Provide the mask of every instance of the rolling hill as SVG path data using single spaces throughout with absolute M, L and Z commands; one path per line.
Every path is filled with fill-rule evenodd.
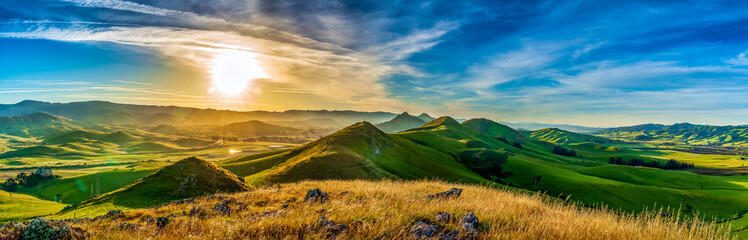
M 190 157 L 177 162 L 122 188 L 82 202 L 62 212 L 64 214 L 76 211 L 83 212 L 91 210 L 95 211 L 102 207 L 113 206 L 132 209 L 152 207 L 175 200 L 214 194 L 218 192 L 228 193 L 233 192 L 246 191 L 251 189 L 242 180 L 232 173 L 214 164 L 195 157 Z
M 67 131 L 77 130 L 82 128 L 80 123 L 70 119 L 42 112 L 19 116 L 0 117 L 0 134 L 4 134 L 21 137 L 40 137 Z
M 542 141 L 548 142 L 560 145 L 568 145 L 570 144 L 587 142 L 604 143 L 614 142 L 615 141 L 606 138 L 583 134 L 566 131 L 560 129 L 554 128 L 547 128 L 534 131 L 529 133 L 529 137 Z
M 300 129 L 270 124 L 255 120 L 249 121 L 229 124 L 224 126 L 218 127 L 213 130 L 215 133 L 222 134 L 231 134 L 242 137 L 264 136 L 271 135 L 280 135 L 293 134 L 301 131 Z
M 270 155 L 250 156 L 229 161 L 220 165 L 242 176 L 248 176 L 248 182 L 259 184 L 278 182 L 292 182 L 307 179 L 382 179 L 386 178 L 401 179 L 414 179 L 436 177 L 458 181 L 485 182 L 478 175 L 468 170 L 450 156 L 429 148 L 417 144 L 398 136 L 389 135 L 367 122 L 360 122 L 320 139 L 292 150 L 276 152 Z
M 625 127 L 613 128 L 607 129 L 597 132 L 598 135 L 608 137 L 620 138 L 630 140 L 659 141 L 672 141 L 685 143 L 695 145 L 710 145 L 734 147 L 744 147 L 748 146 L 748 127 L 744 126 L 724 126 L 698 125 L 687 123 L 672 124 L 674 125 L 647 124 Z
M 378 128 L 385 132 L 398 132 L 403 131 L 409 129 L 419 127 L 427 122 L 419 118 L 411 115 L 406 112 L 403 112 L 391 120 L 386 122 L 381 123 L 376 125 Z

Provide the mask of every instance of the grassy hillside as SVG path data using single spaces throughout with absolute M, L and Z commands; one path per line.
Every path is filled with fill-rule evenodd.
M 190 157 L 175 163 L 122 188 L 85 201 L 75 205 L 71 209 L 64 211 L 62 215 L 69 215 L 79 213 L 79 215 L 104 212 L 109 209 L 118 207 L 128 209 L 145 208 L 154 206 L 175 200 L 200 196 L 221 192 L 229 192 L 246 191 L 250 189 L 243 181 L 232 173 L 214 164 L 195 157 Z
M 16 116 L 0 117 L 0 133 L 14 136 L 25 137 L 39 137 L 82 128 L 81 124 L 70 119 L 41 112 L 20 116 Z
M 576 143 L 590 142 L 603 143 L 612 142 L 612 140 L 605 138 L 584 134 L 575 133 L 554 128 L 546 128 L 530 132 L 528 135 L 533 138 L 538 140 L 552 143 L 562 145 L 566 145 Z
M 604 130 L 599 132 L 600 136 L 619 138 L 631 140 L 658 141 L 669 141 L 680 142 L 695 145 L 712 145 L 734 147 L 748 147 L 748 127 L 744 126 L 723 126 L 697 125 L 684 123 L 670 125 L 648 124 L 628 127 L 614 128 Z
M 315 228 L 321 215 L 339 224 L 347 224 L 346 230 L 334 235 L 336 239 L 374 239 L 385 234 L 391 234 L 386 239 L 410 239 L 409 233 L 413 225 L 420 221 L 438 226 L 446 231 L 458 230 L 462 227 L 456 222 L 438 222 L 434 216 L 436 212 L 445 211 L 453 214 L 457 220 L 466 213 L 473 212 L 479 221 L 477 239 L 706 239 L 730 239 L 730 235 L 722 228 L 695 220 L 680 221 L 655 213 L 640 215 L 619 215 L 607 210 L 582 208 L 573 204 L 551 200 L 540 195 L 527 195 L 479 185 L 464 185 L 430 181 L 405 182 L 395 181 L 307 181 L 259 189 L 251 192 L 231 194 L 220 194 L 213 198 L 198 198 L 194 203 L 172 204 L 155 209 L 130 212 L 118 217 L 92 222 L 84 222 L 77 225 L 90 230 L 94 239 L 180 239 L 187 235 L 197 239 L 326 239 L 329 232 Z M 302 202 L 307 190 L 318 188 L 329 194 L 329 200 L 323 203 L 311 204 Z M 426 195 L 447 190 L 453 187 L 463 188 L 460 198 L 438 200 L 427 200 Z M 211 209 L 217 204 L 222 204 L 225 199 L 232 199 L 247 205 L 241 209 L 238 204 L 228 204 L 232 211 L 225 215 Z M 151 217 L 162 217 L 176 212 L 165 227 L 161 229 L 146 221 Z M 113 227 L 126 222 L 142 225 L 134 230 Z M 193 213 L 182 216 L 182 212 Z
M 295 133 L 300 131 L 300 129 L 270 124 L 255 120 L 249 121 L 229 124 L 218 128 L 214 130 L 216 133 L 223 134 L 231 134 L 239 136 L 254 136 L 277 135 L 282 135 Z
M 241 175 L 250 175 L 247 179 L 249 183 L 258 184 L 277 182 L 290 182 L 308 179 L 371 179 L 394 178 L 414 179 L 425 178 L 440 178 L 458 181 L 481 182 L 486 181 L 454 160 L 451 156 L 418 144 L 398 136 L 386 134 L 369 123 L 363 122 L 353 125 L 313 142 L 289 151 L 279 151 L 271 155 L 265 154 L 226 161 L 222 166 Z
M 17 220 L 23 220 L 40 216 L 44 216 L 56 213 L 63 209 L 67 205 L 55 202 L 42 200 L 28 195 L 17 193 L 11 193 L 0 190 L 0 223 Z
M 390 121 L 385 122 L 375 125 L 384 132 L 398 132 L 413 128 L 418 127 L 426 123 L 427 122 L 419 118 L 411 115 L 405 112 L 398 115 Z

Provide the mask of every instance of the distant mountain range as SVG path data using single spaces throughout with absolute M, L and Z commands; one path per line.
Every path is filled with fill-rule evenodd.
M 126 124 L 156 126 L 161 124 L 180 125 L 212 124 L 222 125 L 252 120 L 284 122 L 295 121 L 306 121 L 312 119 L 319 122 L 321 118 L 327 122 L 326 127 L 340 127 L 364 120 L 374 122 L 383 122 L 394 118 L 397 114 L 386 112 L 336 111 L 320 110 L 290 110 L 281 112 L 261 111 L 249 111 L 245 112 L 224 110 L 191 108 L 187 107 L 122 104 L 103 101 L 96 101 L 61 103 L 53 103 L 30 100 L 26 100 L 15 104 L 0 104 L 0 116 L 16 116 L 42 112 L 64 117 L 86 123 L 93 124 Z M 331 126 L 331 122 L 338 122 L 339 126 Z

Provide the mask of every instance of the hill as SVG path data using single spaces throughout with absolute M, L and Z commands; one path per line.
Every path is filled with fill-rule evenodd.
M 385 178 L 402 179 L 415 179 L 435 177 L 457 181 L 484 182 L 478 175 L 472 172 L 456 161 L 451 156 L 413 142 L 399 136 L 389 135 L 367 122 L 360 122 L 315 141 L 292 150 L 275 152 L 268 154 L 253 155 L 228 161 L 221 165 L 242 176 L 248 176 L 248 182 L 259 184 L 278 182 L 291 182 L 309 179 L 381 179 Z
M 417 116 L 417 117 L 425 122 L 428 122 L 433 120 L 436 118 L 434 118 L 428 114 L 427 113 L 423 113 Z
M 711 145 L 733 147 L 744 147 L 748 146 L 748 127 L 744 126 L 724 126 L 698 125 L 687 123 L 679 123 L 671 125 L 651 124 L 646 124 L 626 127 L 612 128 L 599 131 L 597 134 L 601 136 L 620 138 L 630 140 L 657 141 L 672 141 L 685 143 L 695 145 Z
M 0 117 L 0 134 L 4 134 L 21 137 L 40 137 L 52 134 L 79 129 L 81 128 L 81 124 L 70 119 L 46 113 L 41 112 L 20 116 Z
M 451 239 L 441 237 L 457 229 L 465 239 L 694 239 L 714 240 L 731 238 L 724 228 L 696 220 L 680 221 L 674 217 L 667 217 L 657 213 L 621 216 L 609 210 L 587 208 L 571 203 L 551 200 L 537 195 L 529 195 L 478 185 L 466 185 L 434 181 L 357 181 L 306 181 L 258 189 L 249 194 L 223 194 L 162 206 L 157 209 L 141 210 L 95 221 L 83 221 L 70 223 L 89 231 L 92 239 L 180 239 L 186 236 L 197 239 L 374 239 L 381 236 L 385 239 L 425 239 L 411 235 L 419 221 L 438 230 L 433 239 Z M 328 194 L 328 200 L 321 203 L 310 204 L 303 201 L 307 191 L 317 188 Z M 447 190 L 451 188 L 461 188 L 461 197 L 429 200 L 426 195 Z M 171 220 L 161 228 L 147 221 L 153 218 Z M 230 211 L 225 213 L 215 210 L 217 206 L 226 206 Z M 465 222 L 475 227 L 474 235 L 464 226 Z M 466 215 L 475 217 L 474 221 L 459 221 Z M 438 218 L 437 213 L 447 212 L 446 218 Z M 128 228 L 133 223 L 136 227 Z
M 525 142 L 529 140 L 527 137 L 518 131 L 511 128 L 505 125 L 483 118 L 478 118 L 476 119 L 471 119 L 462 123 L 462 125 L 476 131 L 489 136 L 498 137 L 503 137 L 509 141 L 518 142 Z
M 378 128 L 385 132 L 398 132 L 409 129 L 413 128 L 418 127 L 426 123 L 426 121 L 408 114 L 407 112 L 403 112 L 391 120 L 386 122 L 381 123 L 376 125 Z
M 237 176 L 214 164 L 195 157 L 190 157 L 177 162 L 118 190 L 87 200 L 63 212 L 68 213 L 75 211 L 84 212 L 88 210 L 95 210 L 103 206 L 128 208 L 132 209 L 152 207 L 175 200 L 213 194 L 219 192 L 237 192 L 251 189 Z
M 0 190 L 0 223 L 4 222 L 22 220 L 56 213 L 63 209 L 66 205 L 60 203 L 38 199 L 28 195 L 16 193 L 11 193 Z
M 576 133 L 554 128 L 547 128 L 534 131 L 529 133 L 529 137 L 542 141 L 548 142 L 561 145 L 565 145 L 577 143 L 589 142 L 602 143 L 613 142 L 612 140 L 605 138 L 589 135 Z
M 294 121 L 267 121 L 267 123 L 277 125 L 288 127 L 304 129 L 317 128 L 338 128 L 343 127 L 346 125 L 329 118 L 317 118 L 315 119 L 310 119 Z
M 259 136 L 276 135 L 280 135 L 293 134 L 301 131 L 300 129 L 270 124 L 255 120 L 254 120 L 244 122 L 234 123 L 219 127 L 213 130 L 217 133 L 222 134 L 232 134 L 237 136 L 246 137 Z
M 540 123 L 527 122 L 515 123 L 501 122 L 504 124 L 518 130 L 533 131 L 542 129 L 547 128 L 555 128 L 567 131 L 582 133 L 591 133 L 596 132 L 603 129 L 601 128 L 584 126 L 576 125 L 562 124 Z

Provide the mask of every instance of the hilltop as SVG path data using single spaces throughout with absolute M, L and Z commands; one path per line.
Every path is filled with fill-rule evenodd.
M 386 134 L 368 122 L 361 122 L 345 128 L 315 141 L 291 150 L 261 154 L 230 160 L 220 164 L 226 168 L 243 176 L 248 176 L 248 182 L 257 183 L 290 182 L 309 179 L 382 179 L 386 178 L 403 179 L 414 179 L 436 177 L 458 181 L 482 182 L 481 178 L 467 169 L 449 155 L 415 143 L 399 136 Z
M 417 117 L 425 122 L 428 122 L 433 120 L 436 118 L 434 118 L 428 114 L 427 113 L 423 113 L 417 116 Z
M 702 239 L 707 240 L 730 239 L 729 233 L 723 228 L 696 220 L 681 221 L 658 213 L 621 216 L 609 210 L 585 208 L 572 203 L 557 201 L 537 195 L 529 195 L 478 185 L 465 185 L 434 181 L 310 181 L 270 186 L 250 192 L 217 195 L 164 205 L 157 208 L 110 215 L 93 221 L 70 222 L 88 231 L 93 239 L 181 239 L 188 235 L 197 239 L 328 239 L 405 239 L 418 238 L 418 225 L 435 229 L 434 237 L 441 237 L 457 229 L 463 238 L 472 236 L 476 239 Z M 460 197 L 430 200 L 425 196 L 451 188 L 463 189 Z M 329 196 L 326 201 L 316 203 L 304 202 L 308 190 L 318 188 Z M 475 216 L 468 221 L 462 219 L 466 216 Z M 471 223 L 467 228 L 463 223 Z
M 234 192 L 251 190 L 249 186 L 232 173 L 207 161 L 194 157 L 190 157 L 177 162 L 120 189 L 82 202 L 62 212 L 68 214 L 74 211 L 78 212 L 95 211 L 99 208 L 121 208 L 130 209 L 151 207 L 171 201 L 223 192 Z
M 426 123 L 427 122 L 419 118 L 411 115 L 406 112 L 403 112 L 391 120 L 386 122 L 381 123 L 376 125 L 378 128 L 385 132 L 398 132 L 409 129 L 413 128 L 418 127 Z

